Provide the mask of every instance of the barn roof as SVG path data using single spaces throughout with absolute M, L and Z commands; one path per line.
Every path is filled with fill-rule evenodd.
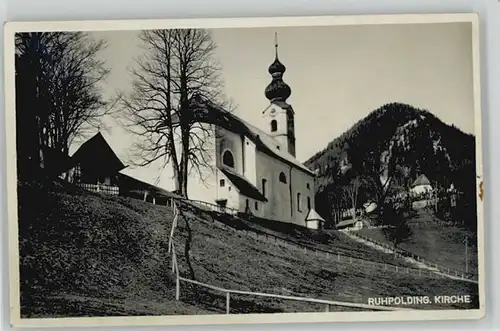
M 267 200 L 256 187 L 245 178 L 234 172 L 226 168 L 221 167 L 220 169 L 227 177 L 233 184 L 238 190 L 240 193 L 246 196 L 259 201 L 267 202 Z
M 109 173 L 118 172 L 126 167 L 114 152 L 101 133 L 99 131 L 98 133 L 81 145 L 79 149 L 71 156 L 71 164 L 80 163 Z
M 412 187 L 426 185 L 431 185 L 429 179 L 423 174 L 422 174 L 413 182 Z

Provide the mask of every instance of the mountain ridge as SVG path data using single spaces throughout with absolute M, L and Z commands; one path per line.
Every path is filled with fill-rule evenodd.
M 371 112 L 365 117 L 356 122 L 352 127 L 333 140 L 324 148 L 306 161 L 305 165 L 317 174 L 317 203 L 329 204 L 327 196 L 340 187 L 345 187 L 352 178 L 357 177 L 368 178 L 379 187 L 363 189 L 363 199 L 380 201 L 380 190 L 384 189 L 385 181 L 390 186 L 410 185 L 419 175 L 424 174 L 428 177 L 434 187 L 445 190 L 451 186 L 468 195 L 473 192 L 475 197 L 475 136 L 462 131 L 454 125 L 446 124 L 430 111 L 399 102 L 385 104 Z M 330 213 L 323 208 L 323 213 Z

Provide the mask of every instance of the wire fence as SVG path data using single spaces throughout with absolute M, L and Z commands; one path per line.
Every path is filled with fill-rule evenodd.
M 275 294 L 227 289 L 193 280 L 180 276 L 175 246 L 174 242 L 175 232 L 180 214 L 176 203 L 172 201 L 172 204 L 174 216 L 169 238 L 168 249 L 171 255 L 172 267 L 172 273 L 175 277 L 175 282 L 176 286 L 175 295 L 176 300 L 180 300 L 181 288 L 181 282 L 189 283 L 200 286 L 220 292 L 224 294 L 226 299 L 226 314 L 231 314 L 231 294 L 233 294 L 272 298 L 320 304 L 325 305 L 325 312 L 329 312 L 331 306 L 338 306 L 377 311 L 406 311 L 414 309 L 385 306 L 378 306 L 366 304 L 346 302 L 319 299 L 303 297 L 279 295 Z
M 264 231 L 252 228 L 247 230 L 243 229 L 236 229 L 232 226 L 220 221 L 215 217 L 211 217 L 212 221 L 232 230 L 235 230 L 245 236 L 267 241 L 272 241 L 279 245 L 294 249 L 300 250 L 307 254 L 312 254 L 316 256 L 321 256 L 329 260 L 335 261 L 339 263 L 345 263 L 375 270 L 409 275 L 426 277 L 436 279 L 450 278 L 470 282 L 477 283 L 477 274 L 454 270 L 436 264 L 414 254 L 401 250 L 396 250 L 388 245 L 383 244 L 357 234 L 353 232 L 348 233 L 353 234 L 359 238 L 394 252 L 394 257 L 399 258 L 413 258 L 418 264 L 413 267 L 388 263 L 377 262 L 341 253 L 338 251 L 323 249 L 301 243 L 297 243 L 283 237 Z M 227 213 L 217 211 L 216 205 L 204 202 L 175 198 L 176 200 L 193 206 L 193 202 L 197 205 L 203 205 L 208 211 L 213 211 L 227 215 Z M 229 215 L 235 217 L 234 209 Z
M 353 231 L 349 231 L 349 235 L 351 235 L 363 240 L 379 246 L 389 251 L 393 251 L 395 255 L 402 258 L 410 258 L 418 262 L 435 269 L 440 273 L 449 276 L 466 280 L 477 283 L 478 279 L 477 273 L 467 272 L 463 271 L 455 270 L 451 268 L 440 265 L 436 263 L 411 252 L 402 249 L 396 248 L 387 244 L 379 242 L 368 237 L 359 234 Z

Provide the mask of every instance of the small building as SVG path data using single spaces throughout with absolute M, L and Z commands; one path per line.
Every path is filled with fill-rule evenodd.
M 378 206 L 375 202 L 371 201 L 369 201 L 363 204 L 364 212 L 367 214 L 369 214 L 376 210 L 376 209 Z
M 360 219 L 348 219 L 350 220 L 345 220 L 338 223 L 337 222 L 336 228 L 339 230 L 343 229 L 351 231 L 358 231 L 369 225 L 364 221 Z
M 81 145 L 79 149 L 72 155 L 69 161 L 68 168 L 65 172 L 64 176 L 68 182 L 72 183 L 81 188 L 95 192 L 100 192 L 115 195 L 119 195 L 118 177 L 119 171 L 127 168 L 116 155 L 100 132 L 98 133 Z
M 411 189 L 411 193 L 416 196 L 418 196 L 432 192 L 433 189 L 429 180 L 424 174 L 421 174 L 412 184 Z
M 325 221 L 314 209 L 310 209 L 310 210 L 306 218 L 306 227 L 312 229 L 321 229 L 324 227 Z
M 69 160 L 66 164 L 66 169 L 59 177 L 79 187 L 89 191 L 115 195 L 123 196 L 163 205 L 169 204 L 172 197 L 181 198 L 181 197 L 171 192 L 156 186 L 152 185 L 121 172 L 123 170 L 127 168 L 115 153 L 107 142 L 102 134 L 99 132 L 80 146 L 80 147 Z

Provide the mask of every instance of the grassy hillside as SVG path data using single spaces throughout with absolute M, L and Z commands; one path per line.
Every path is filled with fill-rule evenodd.
M 402 266 L 410 266 L 407 262 L 396 258 L 392 255 L 383 253 L 359 243 L 353 240 L 341 232 L 328 230 L 324 231 L 320 230 L 311 230 L 304 227 L 293 224 L 252 217 L 243 218 L 230 216 L 213 212 L 203 213 L 195 209 L 197 215 L 206 217 L 215 219 L 224 224 L 237 230 L 244 231 L 249 231 L 261 234 L 268 234 L 271 241 L 275 237 L 288 241 L 287 242 L 309 248 L 359 259 L 368 259 L 371 261 L 379 263 L 385 263 Z
M 62 187 L 52 186 L 49 192 L 45 186 L 20 184 L 19 189 L 19 217 L 21 268 L 22 311 L 24 315 L 50 315 L 69 312 L 77 316 L 89 314 L 93 315 L 108 309 L 119 315 L 128 313 L 142 314 L 145 310 L 135 303 L 139 301 L 165 303 L 157 312 L 168 313 L 196 312 L 196 308 L 177 302 L 166 303 L 164 298 L 173 298 L 172 288 L 174 281 L 166 271 L 169 267 L 169 258 L 166 250 L 167 234 L 170 226 L 171 212 L 168 208 L 146 204 L 136 200 L 121 198 L 112 198 L 76 191 L 71 192 Z M 47 303 L 46 297 L 55 297 L 57 304 Z M 109 305 L 110 300 L 114 302 L 113 307 L 103 308 Z M 148 309 L 148 314 L 156 311 Z
M 167 253 L 167 238 L 172 219 L 171 209 L 130 199 L 102 196 L 55 187 L 50 188 L 19 184 L 19 197 L 22 312 L 24 316 L 91 316 L 116 315 L 200 314 L 222 312 L 224 308 L 224 298 L 221 294 L 195 287 L 182 285 L 180 302 L 174 301 L 174 281 L 170 274 L 170 259 Z M 469 283 L 376 271 L 353 265 L 334 262 L 323 257 L 305 253 L 300 249 L 282 247 L 269 240 L 254 238 L 214 221 L 209 214 L 197 209 L 183 210 L 176 240 L 180 269 L 183 276 L 220 287 L 366 303 L 368 296 L 456 294 L 477 294 L 477 287 Z M 303 303 L 247 297 L 234 297 L 231 305 L 232 313 L 253 312 L 321 311 L 325 308 Z M 366 250 L 366 259 L 371 259 L 371 252 Z M 345 237 L 342 242 L 348 245 Z
M 458 227 L 443 225 L 434 225 L 420 226 L 416 225 L 411 225 L 412 236 L 407 241 L 400 244 L 399 248 L 410 252 L 439 265 L 450 268 L 451 270 L 464 271 L 466 262 L 465 253 L 465 243 L 466 237 L 469 241 L 467 252 L 468 273 L 477 273 L 478 269 L 477 252 L 476 248 L 471 246 L 469 237 L 472 236 L 468 231 Z M 365 236 L 382 243 L 390 244 L 379 227 L 372 229 L 362 229 L 359 234 Z

